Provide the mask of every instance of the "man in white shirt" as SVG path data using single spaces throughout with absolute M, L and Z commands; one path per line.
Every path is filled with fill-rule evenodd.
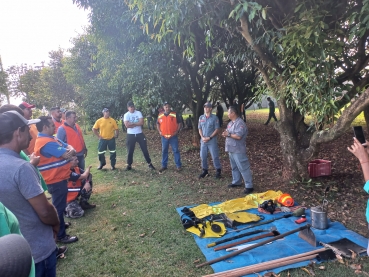
M 150 156 L 147 149 L 147 143 L 146 138 L 142 132 L 142 127 L 144 123 L 144 119 L 141 112 L 136 110 L 133 102 L 129 101 L 127 104 L 128 112 L 124 114 L 124 124 L 127 129 L 127 137 L 126 142 L 128 155 L 127 160 L 127 166 L 126 170 L 131 170 L 132 168 L 131 166 L 133 162 L 133 155 L 135 147 L 136 142 L 138 142 L 150 169 L 155 170 L 155 167 L 152 165 Z

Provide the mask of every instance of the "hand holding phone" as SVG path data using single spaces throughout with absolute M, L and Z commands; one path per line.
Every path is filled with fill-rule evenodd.
M 354 133 L 354 135 L 359 142 L 366 147 L 367 145 L 366 146 L 366 141 L 363 130 L 362 126 L 355 126 L 353 127 Z

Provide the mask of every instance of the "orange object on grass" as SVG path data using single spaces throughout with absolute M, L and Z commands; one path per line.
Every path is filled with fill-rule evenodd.
M 292 197 L 289 194 L 285 193 L 281 195 L 280 195 L 277 200 L 278 202 L 284 206 L 290 207 L 294 205 L 294 201 Z

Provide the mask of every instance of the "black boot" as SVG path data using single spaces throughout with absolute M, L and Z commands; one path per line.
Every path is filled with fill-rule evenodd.
M 199 178 L 203 178 L 207 176 L 208 174 L 208 170 L 207 169 L 203 169 L 203 171 L 199 176 Z
M 221 169 L 217 169 L 216 176 L 215 177 L 216 179 L 220 179 L 221 177 Z

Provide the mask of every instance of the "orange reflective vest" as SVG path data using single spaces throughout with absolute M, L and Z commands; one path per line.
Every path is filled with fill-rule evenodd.
M 56 142 L 62 146 L 62 145 L 56 138 L 44 137 L 37 137 L 34 150 L 36 156 L 40 156 L 40 161 L 38 165 L 38 168 L 45 181 L 47 185 L 53 184 L 61 181 L 69 179 L 70 173 L 70 166 L 69 161 L 61 157 L 57 158 L 53 156 L 49 158 L 46 157 L 41 154 L 41 150 L 47 143 L 52 142 Z
M 163 136 L 169 138 L 172 136 L 177 132 L 178 126 L 176 115 L 176 113 L 174 112 L 170 112 L 169 115 L 165 116 L 164 113 L 159 114 L 158 119 L 158 121 L 160 125 L 160 130 Z
M 81 190 L 82 186 L 82 181 L 83 180 L 79 179 L 76 181 L 72 181 L 68 180 L 68 190 L 67 199 L 67 203 L 69 203 L 75 200 L 78 196 Z M 77 167 L 75 167 L 74 170 L 75 173 L 80 174 L 81 174 L 80 169 Z
M 63 125 L 64 121 L 62 118 L 59 123 L 58 121 L 57 121 L 53 118 L 51 119 L 53 120 L 55 127 L 54 132 L 54 136 L 57 132 L 58 128 L 62 125 Z
M 61 128 L 64 128 L 66 132 L 66 138 L 67 144 L 71 145 L 76 151 L 76 153 L 82 152 L 86 147 L 85 146 L 84 138 L 83 137 L 82 132 L 78 124 L 75 124 L 76 130 L 72 127 L 68 125 L 65 124 L 65 121 L 64 124 L 61 125 Z

